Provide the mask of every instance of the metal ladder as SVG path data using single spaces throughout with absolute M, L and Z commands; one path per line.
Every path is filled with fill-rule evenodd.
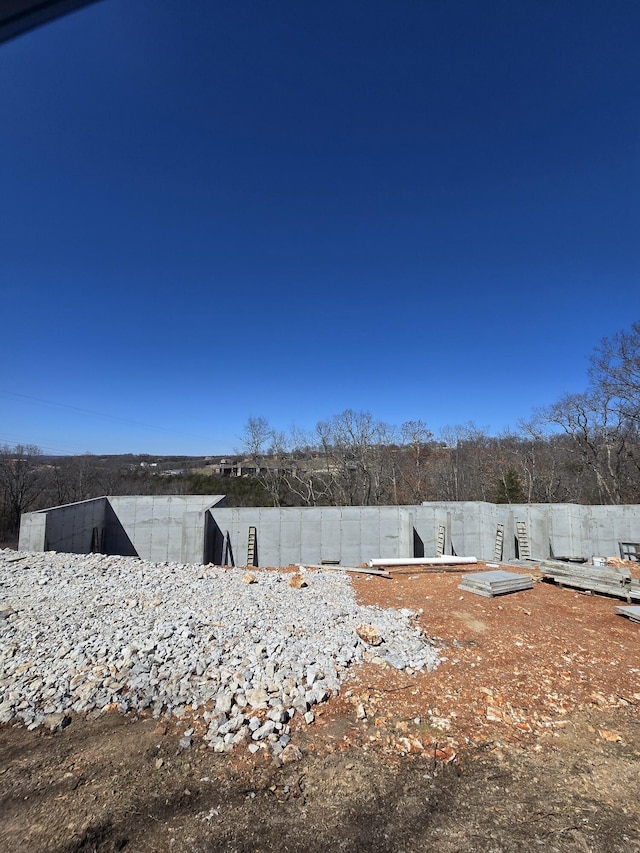
M 256 552 L 256 527 L 250 525 L 248 535 L 247 560 L 247 566 L 255 566 Z
M 504 532 L 504 525 L 498 523 L 496 532 L 494 548 L 494 561 L 499 562 L 502 560 L 503 556 Z
M 527 559 L 531 557 L 530 543 L 526 523 L 522 521 L 518 521 L 516 524 L 516 536 L 518 544 L 518 555 L 519 559 Z

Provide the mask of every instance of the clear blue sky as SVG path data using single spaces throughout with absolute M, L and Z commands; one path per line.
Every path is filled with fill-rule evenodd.
M 640 6 L 637 1 L 461 0 L 297 2 L 106 0 L 0 46 L 0 443 L 32 442 L 48 450 L 212 454 L 233 451 L 248 416 L 263 415 L 278 428 L 307 427 L 346 408 L 362 409 L 391 424 L 421 418 L 433 429 L 470 420 L 496 433 L 567 392 L 585 389 L 588 355 L 598 341 L 640 318 Z

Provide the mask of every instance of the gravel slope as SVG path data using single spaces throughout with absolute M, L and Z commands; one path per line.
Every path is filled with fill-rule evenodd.
M 249 739 L 254 750 L 262 740 L 278 755 L 289 744 L 289 722 L 297 713 L 313 723 L 313 707 L 338 691 L 349 667 L 364 659 L 411 671 L 431 669 L 438 664 L 437 652 L 416 626 L 411 611 L 358 606 L 349 575 L 336 571 L 306 572 L 306 588 L 289 587 L 290 574 L 274 571 L 255 571 L 252 579 L 244 570 L 172 563 L 152 563 L 125 557 L 1 551 L 0 561 L 0 722 L 21 721 L 30 728 L 64 726 L 68 712 L 85 713 L 116 706 L 121 712 L 148 709 L 155 715 L 201 716 L 209 726 L 205 737 L 217 752 L 229 751 L 235 744 Z M 368 633 L 383 639 L 375 648 L 360 638 L 356 629 L 362 625 L 373 627 Z M 181 743 L 187 749 L 194 730 L 187 728 Z

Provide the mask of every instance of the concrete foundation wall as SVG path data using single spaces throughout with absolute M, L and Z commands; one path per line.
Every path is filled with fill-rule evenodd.
M 256 564 L 262 566 L 276 566 L 299 562 L 318 563 L 329 560 L 356 566 L 372 558 L 430 556 L 437 554 L 439 530 L 444 528 L 444 554 L 493 557 L 497 518 L 496 505 L 484 503 L 452 503 L 410 506 L 294 508 L 245 508 L 213 509 L 209 512 L 215 525 L 214 543 L 208 553 L 212 563 L 227 562 L 229 546 L 232 560 L 238 565 L 245 565 L 247 560 L 249 528 L 255 526 L 257 539 Z
M 113 496 L 108 499 L 121 530 L 116 533 L 114 521 L 112 535 L 124 543 L 129 542 L 139 557 L 155 562 L 168 561 L 203 563 L 205 542 L 205 509 L 224 501 L 224 496 L 208 495 L 198 496 L 186 495 L 182 496 Z
M 38 552 L 45 550 L 46 525 L 46 513 L 32 512 L 21 515 L 18 548 L 21 550 Z
M 138 557 L 152 561 L 203 562 L 205 542 L 205 511 L 210 507 L 224 502 L 224 496 L 216 495 L 198 496 L 148 496 L 104 497 L 22 515 L 19 542 L 20 550 L 54 550 L 71 553 L 88 553 L 92 551 Z
M 640 542 L 640 505 L 606 506 L 560 504 L 528 504 L 524 505 L 497 505 L 497 521 L 505 526 L 503 559 L 508 560 L 519 556 L 516 541 L 516 523 L 520 521 L 525 523 L 531 547 L 531 556 L 537 559 L 570 557 L 615 556 L 619 554 L 619 541 Z
M 94 550 L 101 550 L 105 531 L 105 518 L 107 499 L 103 497 L 22 515 L 18 548 L 24 550 L 52 550 L 70 553 L 88 553 Z
M 598 549 L 593 551 L 594 555 L 609 555 L 618 554 L 618 542 L 640 542 L 640 507 L 628 505 L 614 507 L 610 506 L 603 506 L 591 507 L 592 512 L 587 524 L 587 535 L 591 541 L 597 541 L 599 545 Z
M 224 496 L 113 496 L 23 515 L 18 547 L 25 550 L 54 550 L 74 552 L 101 551 L 105 553 L 138 556 L 146 560 L 246 565 L 248 561 L 249 528 L 256 527 L 255 565 L 268 566 L 335 561 L 345 565 L 358 565 L 372 558 L 433 556 L 439 553 L 493 560 L 498 528 L 503 531 L 502 561 L 525 557 L 525 544 L 531 558 L 611 556 L 619 554 L 619 542 L 640 542 L 640 506 L 586 506 L 563 504 L 498 505 L 482 502 L 433 502 L 416 506 L 285 508 L 223 508 Z M 517 541 L 518 523 L 524 525 L 525 541 Z
M 257 535 L 256 564 L 262 566 L 278 566 L 301 562 L 318 563 L 324 560 L 338 561 L 345 565 L 357 565 L 373 556 L 390 557 L 413 549 L 413 528 L 410 524 L 410 516 L 418 507 L 233 508 L 220 509 L 216 507 L 209 511 L 215 527 L 210 556 L 212 562 L 220 563 L 225 561 L 225 550 L 230 542 L 233 561 L 236 565 L 247 565 L 249 527 L 256 527 Z
M 433 502 L 421 504 L 420 511 L 419 519 L 425 511 L 433 514 L 436 527 L 444 525 L 445 529 L 445 539 L 444 554 L 463 556 L 482 556 L 486 559 L 493 556 L 495 538 L 498 521 L 497 505 L 485 502 Z M 424 552 L 428 556 L 436 554 L 436 541 Z

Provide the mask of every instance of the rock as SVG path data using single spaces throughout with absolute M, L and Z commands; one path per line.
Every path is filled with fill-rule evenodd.
M 622 742 L 622 737 L 618 732 L 611 730 L 599 730 L 599 734 L 601 738 L 610 742 Z
M 403 658 L 396 654 L 391 653 L 386 655 L 384 659 L 387 664 L 399 670 L 404 670 L 406 667 L 406 663 Z
M 0 620 L 6 619 L 10 616 L 16 612 L 11 606 L 7 605 L 0 605 Z
M 356 633 L 361 640 L 369 645 L 376 646 L 380 645 L 384 640 L 376 628 L 369 624 L 361 623 L 356 628 Z
M 255 574 L 251 572 L 245 572 L 243 575 L 242 579 L 244 583 L 249 584 L 253 584 L 257 582 Z
M 72 721 L 70 716 L 64 713 L 53 713 L 46 716 L 45 715 L 44 724 L 49 730 L 53 732 L 61 730 L 69 726 Z
M 264 724 L 255 730 L 252 735 L 252 739 L 257 741 L 265 738 L 269 735 L 273 733 L 275 729 L 275 723 L 271 720 L 267 720 Z
M 219 694 L 216 699 L 215 707 L 215 711 L 222 714 L 228 714 L 231 710 L 233 698 L 231 693 L 225 691 Z
M 244 725 L 245 719 L 243 715 L 238 715 L 219 726 L 218 731 L 221 735 L 225 735 L 228 733 L 235 733 Z
M 249 730 L 247 726 L 243 726 L 235 734 L 232 739 L 232 743 L 235 744 L 241 743 L 249 737 Z
M 279 756 L 280 761 L 285 764 L 300 760 L 302 757 L 302 753 L 296 745 L 289 743 L 282 751 Z
M 281 707 L 276 708 L 268 712 L 267 717 L 268 719 L 272 720 L 276 723 L 283 723 L 288 721 L 289 716 L 286 710 Z
M 255 709 L 268 706 L 267 705 L 269 697 L 267 691 L 262 688 L 254 688 L 256 689 L 247 690 L 245 696 L 246 694 L 247 703 L 250 707 Z
M 298 589 L 307 587 L 308 585 L 306 581 L 303 576 L 299 573 L 294 573 L 291 577 L 289 581 L 289 586 L 292 588 L 296 588 Z

